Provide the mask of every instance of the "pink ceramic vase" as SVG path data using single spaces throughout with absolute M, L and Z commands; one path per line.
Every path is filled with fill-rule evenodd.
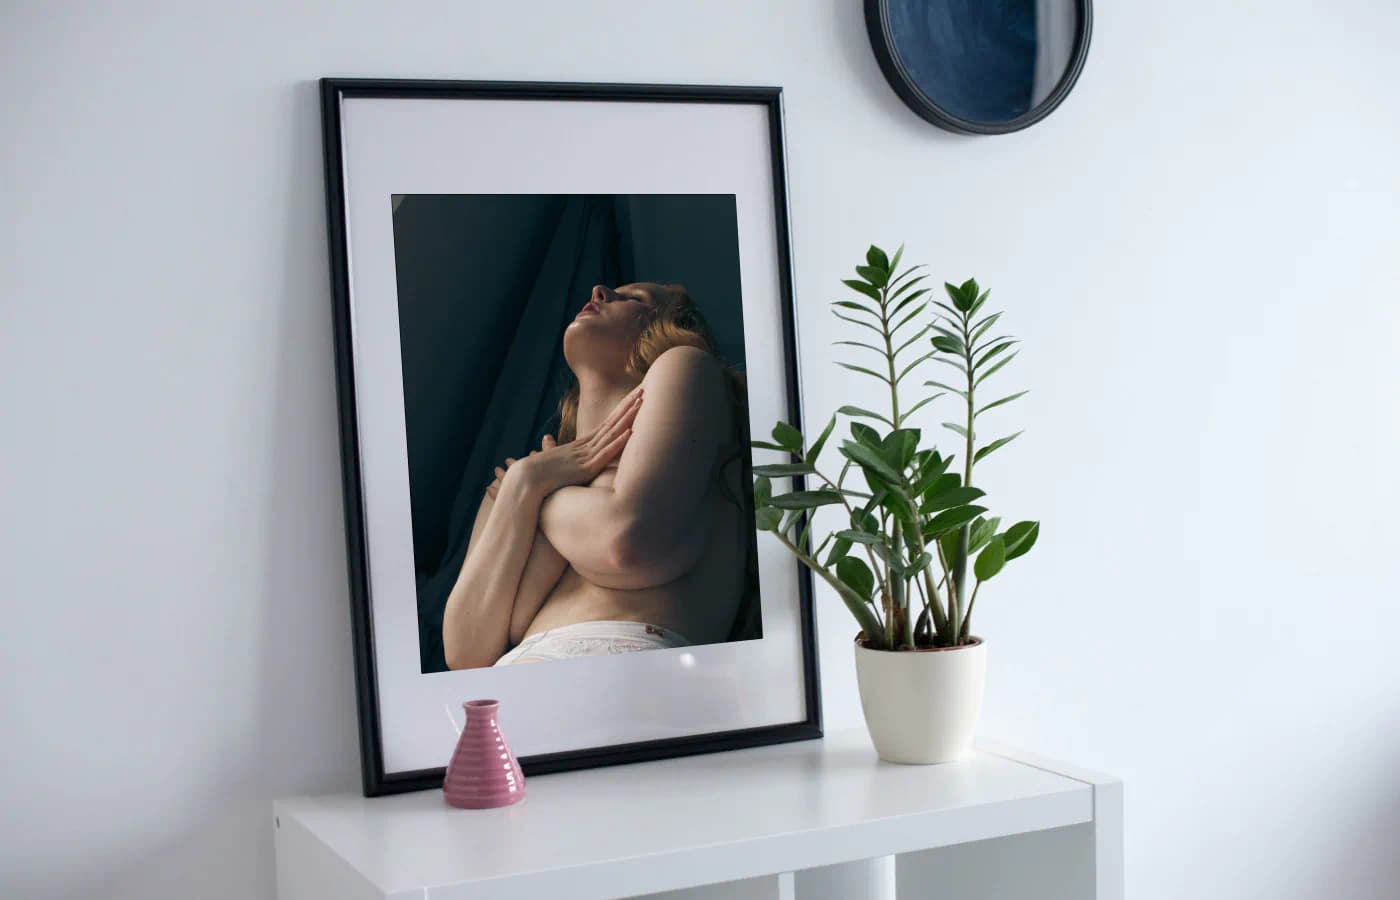
M 466 715 L 465 724 L 447 768 L 443 788 L 445 799 L 451 806 L 476 809 L 500 807 L 514 804 L 525 797 L 524 777 L 515 756 L 506 743 L 498 724 L 499 701 L 493 700 L 474 700 L 463 704 Z

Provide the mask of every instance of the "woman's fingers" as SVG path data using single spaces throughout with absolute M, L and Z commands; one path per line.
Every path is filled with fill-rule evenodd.
M 557 443 L 553 435 L 545 434 L 542 439 L 541 446 L 543 450 L 548 450 L 557 446 Z
M 601 470 L 619 456 L 629 439 L 632 433 L 630 428 L 623 431 L 598 450 L 589 461 L 589 467 L 596 472 Z
M 641 395 L 637 394 L 635 398 L 613 419 L 598 431 L 591 441 L 591 445 L 595 450 L 608 445 L 619 434 L 623 431 L 631 428 L 639 412 L 642 401 Z
M 498 493 L 499 489 L 499 483 L 494 483 L 489 485 L 486 491 L 487 495 L 494 500 Z
M 616 405 L 592 436 L 597 436 L 606 432 L 620 420 L 630 414 L 635 414 L 635 410 L 642 401 L 643 397 L 642 385 L 638 385 Z
M 494 468 L 494 473 L 497 479 L 502 479 L 505 475 L 505 471 L 503 467 L 498 466 Z

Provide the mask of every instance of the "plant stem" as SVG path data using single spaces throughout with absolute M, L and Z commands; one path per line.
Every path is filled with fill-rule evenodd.
M 816 561 L 780 533 L 774 532 L 779 541 L 800 561 L 832 587 L 846 604 L 861 626 L 862 632 L 868 640 L 877 640 L 885 629 L 874 606 L 863 600 L 853 600 L 854 592 L 836 578 Z
M 848 514 L 848 521 L 853 528 L 856 524 L 854 510 L 846 500 L 843 490 L 829 478 L 813 466 L 813 474 L 822 479 L 825 484 L 841 495 L 841 501 Z M 872 570 L 877 579 L 877 583 L 881 590 L 882 595 L 887 591 L 885 579 L 881 577 L 881 571 L 875 559 L 874 554 L 868 545 L 863 545 Z
M 967 643 L 970 639 L 970 624 L 972 612 L 979 589 L 982 581 L 978 581 L 973 590 L 963 621 L 959 639 L 959 643 Z
M 962 312 L 963 348 L 967 383 L 966 402 L 964 487 L 971 487 L 974 462 L 975 447 L 973 426 L 975 417 L 974 394 L 974 375 L 971 344 L 970 315 L 966 312 Z M 961 643 L 964 601 L 966 597 L 966 575 L 971 523 L 959 527 L 952 574 L 954 583 L 950 591 L 954 595 L 953 610 L 950 618 L 953 629 L 954 645 Z
M 890 610 L 885 624 L 889 632 L 889 644 L 891 648 L 895 647 L 896 625 L 901 626 L 898 640 L 912 647 L 912 618 L 908 615 L 907 576 L 894 570 L 894 561 L 903 559 L 903 540 L 901 524 L 897 519 L 893 531 L 893 538 L 890 554 L 888 579 L 890 583 Z M 880 290 L 881 331 L 884 343 L 889 379 L 891 417 L 890 422 L 895 431 L 901 426 L 896 378 L 895 356 L 888 314 L 889 291 L 888 276 L 886 283 Z

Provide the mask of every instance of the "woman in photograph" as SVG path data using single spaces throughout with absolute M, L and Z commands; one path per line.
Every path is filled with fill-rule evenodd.
M 564 334 L 562 350 L 576 381 L 561 400 L 559 438 L 545 437 L 539 450 L 499 468 L 478 509 L 464 562 L 444 609 L 443 636 L 447 665 L 453 669 L 512 664 L 727 641 L 748 589 L 753 525 L 745 488 L 747 443 L 743 377 L 719 358 L 705 321 L 682 286 L 642 283 L 610 288 L 598 285 Z

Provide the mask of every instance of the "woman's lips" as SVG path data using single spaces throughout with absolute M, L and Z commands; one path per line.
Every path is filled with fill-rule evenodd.
M 585 304 L 578 314 L 576 315 L 576 319 L 586 316 L 599 314 L 600 310 L 598 306 L 594 301 L 591 300 Z

